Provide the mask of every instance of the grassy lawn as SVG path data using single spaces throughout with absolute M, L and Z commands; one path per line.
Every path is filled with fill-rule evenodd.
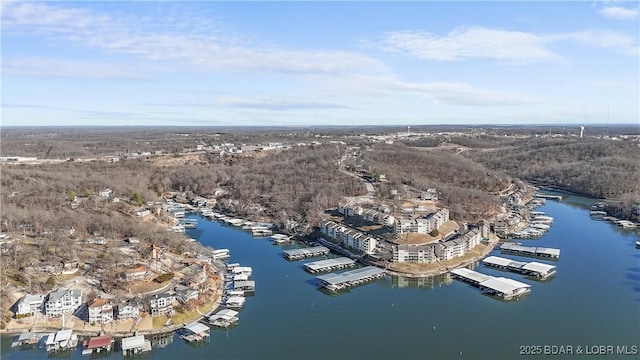
M 152 318 L 153 329 L 160 329 L 164 328 L 165 325 L 168 319 L 167 320 L 166 316 L 158 316 Z

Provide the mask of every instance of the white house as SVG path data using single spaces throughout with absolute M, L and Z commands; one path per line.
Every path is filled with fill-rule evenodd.
M 88 322 L 91 324 L 108 324 L 114 320 L 114 315 L 113 306 L 110 300 L 101 298 L 97 298 L 87 305 L 88 309 Z
M 134 319 L 138 317 L 142 307 L 140 303 L 133 299 L 130 299 L 120 303 L 117 307 L 117 319 L 121 320 L 122 319 L 132 318 Z
M 16 310 L 16 316 L 33 315 L 37 313 L 42 311 L 44 300 L 45 299 L 44 295 L 31 295 L 27 294 L 22 297 L 18 301 L 15 306 Z
M 176 300 L 174 295 L 172 295 L 165 293 L 153 295 L 149 300 L 150 307 L 152 316 L 170 315 L 174 315 L 175 311 L 172 303 Z
M 72 312 L 82 305 L 82 291 L 74 289 L 58 289 L 48 294 L 45 304 L 45 314 L 49 317 L 57 317 L 68 311 Z

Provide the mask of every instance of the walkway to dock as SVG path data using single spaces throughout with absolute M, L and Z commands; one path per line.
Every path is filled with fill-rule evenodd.
M 297 260 L 305 258 L 321 256 L 329 254 L 330 250 L 324 246 L 315 246 L 315 247 L 295 249 L 288 250 L 284 251 L 284 257 L 288 260 Z
M 346 268 L 355 266 L 356 262 L 353 260 L 345 257 L 323 260 L 304 264 L 305 270 L 311 273 L 315 273 L 319 272 L 328 271 Z
M 339 291 L 359 284 L 377 279 L 385 275 L 385 271 L 373 266 L 368 266 L 361 268 L 341 273 L 333 273 L 317 277 L 320 285 L 331 291 Z
M 535 262 L 521 262 L 495 256 L 490 256 L 483 260 L 482 261 L 485 265 L 498 268 L 533 276 L 539 277 L 543 279 L 554 274 L 556 267 L 551 265 Z

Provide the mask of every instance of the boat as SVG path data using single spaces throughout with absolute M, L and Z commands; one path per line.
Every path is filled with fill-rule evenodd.
M 640 240 L 635 240 L 635 244 L 636 248 L 640 248 Z

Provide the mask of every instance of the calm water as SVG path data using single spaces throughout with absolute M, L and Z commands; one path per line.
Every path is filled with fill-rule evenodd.
M 253 267 L 253 275 L 256 282 L 256 295 L 249 298 L 240 314 L 240 325 L 227 331 L 214 330 L 208 344 L 196 349 L 175 336 L 172 343 L 163 348 L 155 348 L 144 359 L 299 359 L 412 359 L 435 358 L 501 359 L 528 358 L 520 355 L 520 346 L 533 345 L 582 346 L 617 345 L 640 346 L 640 250 L 634 248 L 634 235 L 604 222 L 591 221 L 588 214 L 589 199 L 568 196 L 561 202 L 550 201 L 540 209 L 556 219 L 548 234 L 537 240 L 522 240 L 523 244 L 561 248 L 561 259 L 556 263 L 557 275 L 548 282 L 536 282 L 518 274 L 499 271 L 479 265 L 476 270 L 488 274 L 508 277 L 532 284 L 532 293 L 521 301 L 503 302 L 481 294 L 478 290 L 464 283 L 441 277 L 420 283 L 391 277 L 332 296 L 319 291 L 313 283 L 314 276 L 306 273 L 301 266 L 304 261 L 288 262 L 282 258 L 283 246 L 273 246 L 267 239 L 254 239 L 245 231 L 200 219 L 198 228 L 189 233 L 204 244 L 232 250 L 230 261 Z M 8 336 L 2 338 L 2 359 L 47 358 L 45 350 L 10 351 Z M 501 256 L 525 261 L 534 259 L 501 254 Z M 571 358 L 597 357 L 608 358 L 612 356 L 586 355 Z M 71 358 L 82 358 L 80 351 L 74 351 Z M 113 358 L 122 358 L 121 353 L 115 353 Z

